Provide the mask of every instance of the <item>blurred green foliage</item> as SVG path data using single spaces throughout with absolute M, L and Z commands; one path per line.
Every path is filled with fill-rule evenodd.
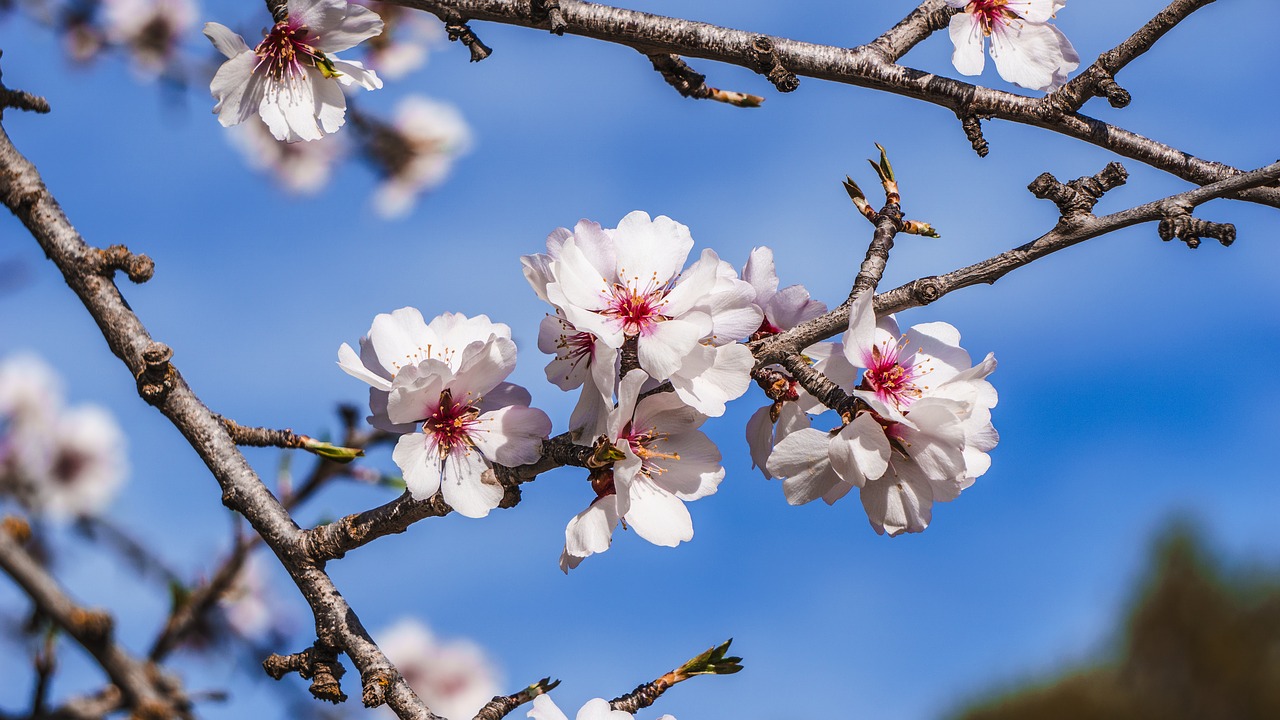
M 961 720 L 1239 720 L 1280 720 L 1280 572 L 1233 572 L 1211 557 L 1192 528 L 1184 522 L 1173 525 L 1156 547 L 1151 574 L 1129 614 L 1115 657 L 975 704 L 953 716 Z

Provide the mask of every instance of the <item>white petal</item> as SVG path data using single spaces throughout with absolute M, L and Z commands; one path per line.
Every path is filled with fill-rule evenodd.
M 632 715 L 623 711 L 612 710 L 608 702 L 601 698 L 596 698 L 587 702 L 578 712 L 575 720 L 632 720 Z
M 542 410 L 516 405 L 481 414 L 471 437 L 477 449 L 487 458 L 496 463 L 510 467 L 534 463 L 541 457 L 541 443 L 550 433 L 552 425 L 548 416 Z
M 674 495 L 659 487 L 643 475 L 638 475 L 629 489 L 630 506 L 624 516 L 626 521 L 639 536 L 656 545 L 671 547 L 692 539 L 693 533 L 692 521 L 685 504 Z
M 455 511 L 466 517 L 479 518 L 487 516 L 492 509 L 497 507 L 504 494 L 504 490 L 480 453 L 470 449 L 462 449 L 451 452 L 445 457 L 440 485 L 443 498 Z
M 241 123 L 258 111 L 263 96 L 265 85 L 265 76 L 253 74 L 256 57 L 250 52 L 244 52 L 224 62 L 219 68 L 211 82 L 210 90 L 213 97 L 218 100 L 213 111 L 218 114 L 220 124 L 227 127 Z
M 534 698 L 531 708 L 527 713 L 527 717 L 537 720 L 568 720 L 566 716 L 548 695 L 543 694 Z
M 931 520 L 932 495 L 928 483 L 917 485 L 888 474 L 880 480 L 867 483 L 861 490 L 861 500 L 870 522 L 876 533 L 896 536 L 904 532 L 923 532 Z
M 381 33 L 383 29 L 383 21 L 376 13 L 362 6 L 342 0 L 288 0 L 289 15 L 320 37 L 308 39 L 320 50 L 327 53 L 344 50 Z
M 746 425 L 746 437 L 753 468 L 759 468 L 767 480 L 773 478 L 766 468 L 766 464 L 773 447 L 773 423 L 770 417 L 771 406 L 767 405 L 755 411 L 749 419 Z
M 755 360 L 750 350 L 744 345 L 736 343 L 717 347 L 698 345 L 685 357 L 682 366 L 670 379 L 677 395 L 686 403 L 707 416 L 718 417 L 724 414 L 726 403 L 743 395 L 751 384 L 751 371 Z
M 618 275 L 623 284 L 632 287 L 645 287 L 656 281 L 657 285 L 664 284 L 679 274 L 694 243 L 687 227 L 665 216 L 660 216 L 651 220 L 649 215 L 642 211 L 634 211 L 623 218 L 612 235 L 617 255 Z
M 440 489 L 441 479 L 441 462 L 436 445 L 427 435 L 420 433 L 411 433 L 400 437 L 393 451 L 393 460 L 401 470 L 408 490 L 415 500 L 426 500 L 433 496 Z
M 954 46 L 952 58 L 953 65 L 960 74 L 968 76 L 980 75 L 985 65 L 985 58 L 983 53 L 984 37 L 981 25 L 972 14 L 962 12 L 952 17 L 949 26 L 949 33 Z
M 616 510 L 616 496 L 610 495 L 597 499 L 585 510 L 574 517 L 566 527 L 566 536 L 565 553 L 576 558 L 584 558 L 596 553 L 604 552 L 610 547 L 613 532 L 618 523 L 619 517 Z
M 681 366 L 684 361 L 710 329 L 710 318 L 702 313 L 691 313 L 683 319 L 660 322 L 647 334 L 638 339 L 638 355 L 641 367 L 658 381 L 669 379 Z
M 866 481 L 880 478 L 888 468 L 890 445 L 882 426 L 866 412 L 860 414 L 831 440 L 830 451 L 831 466 L 844 481 L 861 488 Z
M 336 79 L 344 86 L 355 84 L 370 90 L 383 88 L 383 82 L 373 70 L 364 68 L 363 64 L 357 61 L 342 60 L 337 58 L 330 58 L 335 68 L 340 74 Z
M 367 367 L 348 344 L 344 343 L 339 349 L 338 358 L 338 363 L 341 368 L 350 375 L 382 390 L 389 391 L 391 387 L 390 380 Z
M 1055 87 L 1061 77 L 1078 67 L 1079 61 L 1074 49 L 1064 35 L 1052 25 L 1024 22 L 1017 26 L 994 26 L 991 37 L 991 55 L 1002 78 L 1008 82 L 1030 89 L 1049 91 Z
M 843 334 L 841 347 L 845 357 L 852 366 L 863 368 L 870 367 L 873 348 L 876 344 L 878 336 L 876 318 L 873 307 L 874 293 L 865 292 L 853 301 L 850 311 L 848 330 Z
M 233 58 L 240 54 L 251 50 L 240 35 L 234 32 L 225 26 L 215 22 L 207 22 L 203 29 L 203 33 L 213 44 L 218 51 L 228 58 Z
M 768 303 L 779 288 L 779 279 L 776 273 L 772 249 L 765 247 L 758 247 L 752 249 L 751 253 L 742 273 L 742 279 L 751 284 L 757 295 L 756 302 L 762 306 Z
M 767 471 L 775 477 L 784 478 L 783 489 L 788 502 L 793 505 L 804 504 L 820 497 L 841 480 L 831 467 L 829 452 L 831 439 L 828 433 L 810 428 L 805 428 L 796 431 L 777 443 L 767 463 Z

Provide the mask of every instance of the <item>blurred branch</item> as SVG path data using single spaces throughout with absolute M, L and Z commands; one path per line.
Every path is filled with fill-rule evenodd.
M 222 489 L 223 504 L 244 516 L 276 554 L 313 610 L 318 644 L 347 653 L 366 684 L 376 677 L 387 684 L 380 696 L 402 719 L 429 720 L 436 718 L 394 668 L 368 634 L 321 564 L 310 559 L 302 549 L 302 532 L 283 505 L 272 494 L 245 460 L 222 421 L 201 402 L 171 363 L 172 350 L 153 339 L 121 295 L 112 278 L 94 272 L 96 253 L 80 236 L 48 190 L 35 167 L 15 149 L 4 129 L 0 126 L 0 199 L 25 225 L 97 323 L 109 347 L 137 379 L 139 394 L 170 420 L 205 463 Z
M 123 695 L 124 704 L 140 716 L 161 718 L 190 717 L 188 703 L 177 680 L 162 673 L 158 668 L 134 658 L 113 641 L 113 618 L 104 612 L 82 608 L 69 598 L 51 576 L 24 549 L 12 532 L 0 532 L 0 566 L 22 589 L 43 613 L 87 650 Z
M 927 0 L 889 32 L 867 45 L 849 48 L 819 45 L 577 0 L 561 0 L 559 7 L 568 33 L 631 47 L 647 55 L 666 54 L 713 60 L 760 71 L 756 43 L 762 37 L 769 41 L 771 55 L 788 73 L 878 90 L 921 100 L 950 109 L 961 118 L 989 117 L 1036 126 L 1101 147 L 1200 185 L 1213 183 L 1242 172 L 1226 164 L 1204 160 L 1147 137 L 1075 112 L 1064 112 L 1060 99 L 1034 98 L 975 85 L 895 64 L 897 58 L 937 29 L 949 11 L 940 0 Z M 430 12 L 449 23 L 465 18 L 469 21 L 487 21 L 550 30 L 549 20 L 537 14 L 528 0 L 387 0 L 394 4 Z M 1179 0 L 1170 7 L 1187 9 L 1156 17 L 1156 30 L 1138 34 L 1144 41 L 1121 46 L 1112 60 L 1099 59 L 1100 66 L 1121 66 L 1149 49 L 1156 39 L 1205 1 Z M 1230 196 L 1280 208 L 1280 188 L 1248 187 Z M 968 128 L 969 140 L 978 146 L 973 126 Z M 1091 80 L 1076 86 L 1082 90 Z

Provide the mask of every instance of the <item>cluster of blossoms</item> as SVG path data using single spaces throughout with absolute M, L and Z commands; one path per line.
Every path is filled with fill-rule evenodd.
M 436 713 L 446 718 L 471 718 L 500 691 L 500 680 L 492 664 L 478 645 L 466 640 L 441 641 L 420 621 L 406 618 L 375 634 L 380 641 L 379 646 L 424 703 Z M 383 714 L 393 716 L 388 708 Z
M 837 345 L 805 351 L 818 359 L 814 366 L 838 385 L 850 389 L 851 402 L 841 409 L 838 427 L 828 431 L 812 428 L 804 411 L 776 415 L 780 420 L 772 430 L 757 418 L 749 433 L 753 456 L 769 476 L 783 479 L 784 494 L 790 504 L 803 504 L 821 498 L 830 505 L 857 487 L 870 523 L 878 533 L 922 532 L 930 523 L 933 503 L 953 500 L 990 467 L 989 452 L 999 440 L 989 414 L 998 394 L 986 379 L 997 365 L 992 354 L 973 367 L 967 352 L 960 347 L 958 330 L 944 322 L 916 325 L 902 335 L 893 316 L 876 321 L 869 292 L 853 302 L 848 330 Z M 817 403 L 799 397 L 795 404 L 804 409 L 814 410 Z
M 103 0 L 105 38 L 110 42 L 128 48 L 139 72 L 147 78 L 164 74 L 176 60 L 181 40 L 194 26 L 198 13 L 194 0 Z
M 546 369 L 548 380 L 566 390 L 583 388 L 568 428 L 578 444 L 594 447 L 591 480 L 597 498 L 568 524 L 561 566 L 567 571 L 589 555 L 605 551 L 620 520 L 654 545 L 673 546 L 693 538 L 692 520 L 684 503 L 713 494 L 724 476 L 719 449 L 698 428 L 706 418 L 724 414 L 725 403 L 742 395 L 749 387 L 753 355 L 740 342 L 759 329 L 764 318 L 753 286 L 711 250 L 704 250 L 698 260 L 684 268 L 693 244 L 688 228 L 662 215 L 655 219 L 640 210 L 625 216 L 614 230 L 584 219 L 572 231 L 561 228 L 547 238 L 547 253 L 523 257 L 525 275 L 536 293 L 557 310 L 542 323 L 538 346 L 555 356 Z
M 534 462 L 541 456 L 541 445 L 550 433 L 551 422 L 544 412 L 529 407 L 530 395 L 524 388 L 504 381 L 516 365 L 516 348 L 507 325 L 491 322 L 488 317 L 445 313 L 427 323 L 419 311 L 408 307 L 376 316 L 367 336 L 361 340 L 359 353 L 344 343 L 338 353 L 341 369 L 370 385 L 370 424 L 400 436 L 392 454 L 414 499 L 426 500 L 439 492 L 450 506 L 465 517 L 484 517 L 501 502 L 504 491 L 494 472 L 493 464 L 511 467 Z
M 984 67 L 984 47 L 986 39 L 990 38 L 990 53 L 1001 79 L 1028 89 L 1051 91 L 1066 83 L 1069 73 L 1079 67 L 1080 59 L 1073 46 L 1061 31 L 1049 23 L 1056 11 L 1065 6 L 1067 0 L 945 0 L 950 7 L 964 9 L 950 20 L 949 33 L 955 47 L 952 61 L 957 70 L 964 75 L 980 75 Z
M 0 362 L 0 495 L 13 498 L 33 512 L 61 520 L 101 513 L 115 496 L 127 473 L 124 435 L 113 417 L 101 407 L 86 405 L 63 408 L 61 383 L 51 368 L 36 356 L 14 355 Z

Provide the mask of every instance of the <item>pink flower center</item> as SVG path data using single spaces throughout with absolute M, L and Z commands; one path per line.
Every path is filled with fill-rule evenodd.
M 444 457 L 453 452 L 464 451 L 473 444 L 471 435 L 478 423 L 479 409 L 453 400 L 450 390 L 446 389 L 441 393 L 439 406 L 422 423 L 423 432 L 434 439 L 439 448 L 440 455 Z
M 628 336 L 647 336 L 659 322 L 670 319 L 660 313 L 671 287 L 669 283 L 657 284 L 655 277 L 646 288 L 640 289 L 617 283 L 610 286 L 603 314 L 615 318 L 622 326 L 624 334 Z
M 903 365 L 903 351 L 908 343 L 904 336 L 895 341 L 886 342 L 882 345 L 873 346 L 862 382 L 870 389 L 874 391 L 880 400 L 893 403 L 901 408 L 920 398 L 927 387 L 918 384 L 919 380 L 932 371 L 927 362 L 911 362 L 914 352 L 906 358 L 908 363 Z
M 311 31 L 307 26 L 299 24 L 297 20 L 290 18 L 276 24 L 255 49 L 255 54 L 258 59 L 253 72 L 264 72 L 270 77 L 277 80 L 301 77 L 304 67 L 316 67 L 328 78 L 336 74 L 331 60 L 321 51 L 308 41 Z
M 1016 13 L 1006 7 L 1008 0 L 974 0 L 965 7 L 965 12 L 973 14 L 983 28 L 984 34 L 990 35 L 994 26 L 1007 25 L 1011 20 L 1021 19 Z
M 563 357 L 570 362 L 575 369 L 579 363 L 585 360 L 588 364 L 593 360 L 595 336 L 587 332 L 577 332 L 570 334 L 562 334 L 559 338 L 557 345 L 563 353 Z
M 628 443 L 632 452 L 642 460 L 641 472 L 651 476 L 662 474 L 666 470 L 655 462 L 661 460 L 672 460 L 679 461 L 681 456 L 677 453 L 664 453 L 657 449 L 654 445 L 669 438 L 669 434 L 660 432 L 654 427 L 642 430 L 634 428 L 633 423 L 627 423 L 617 441 Z

